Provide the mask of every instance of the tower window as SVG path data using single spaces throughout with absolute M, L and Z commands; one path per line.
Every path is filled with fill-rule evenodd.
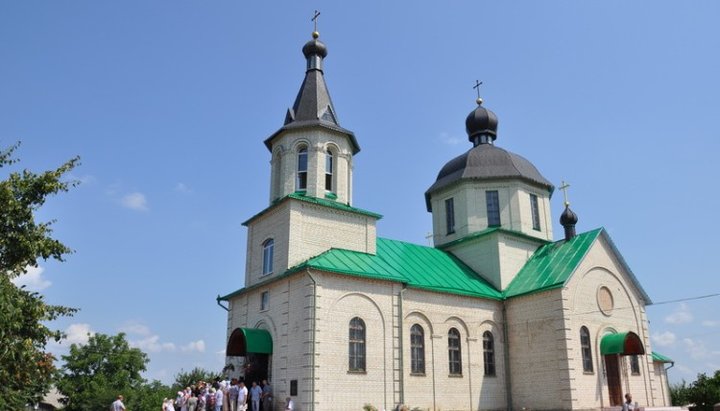
M 499 198 L 498 191 L 494 190 L 492 191 L 486 191 L 486 204 L 487 210 L 488 226 L 501 226 L 500 215 Z
M 272 273 L 273 269 L 274 239 L 267 239 L 263 244 L 263 266 L 262 275 L 267 275 Z
M 308 156 L 307 147 L 301 147 L 298 152 L 297 178 L 296 185 L 296 190 L 298 191 L 307 190 L 307 176 Z
M 538 203 L 538 197 L 534 194 L 530 194 L 531 213 L 532 217 L 532 228 L 535 230 L 540 231 L 540 217 Z
M 454 199 L 450 198 L 445 200 L 446 224 L 446 231 L 448 235 L 455 232 L 455 224 L 454 203 Z
M 365 372 L 365 324 L 363 320 L 358 317 L 354 317 L 350 322 L 349 327 L 349 371 L 356 372 Z
M 593 368 L 592 355 L 591 348 L 590 335 L 587 327 L 583 326 L 580 330 L 580 335 L 581 349 L 583 364 L 583 371 L 587 373 L 593 373 Z
M 448 344 L 449 366 L 449 375 L 462 375 L 461 351 L 460 340 L 460 334 L 458 330 L 454 328 L 451 328 L 448 333 Z
M 411 374 L 425 374 L 424 351 L 424 333 L 423 329 L 420 325 L 416 324 L 411 327 L 410 333 L 411 363 Z
M 483 333 L 483 347 L 484 369 L 484 374 L 487 376 L 496 376 L 494 342 L 494 338 L 492 333 L 488 331 Z
M 325 157 L 325 190 L 329 191 L 333 191 L 333 186 L 332 181 L 333 183 L 334 160 L 332 152 L 327 149 Z

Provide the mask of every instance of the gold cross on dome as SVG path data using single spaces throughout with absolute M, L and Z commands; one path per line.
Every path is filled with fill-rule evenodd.
M 315 9 L 313 18 L 310 20 L 314 22 L 314 31 L 317 32 L 317 20 L 320 14 L 321 14 L 317 9 L 316 11 Z
M 571 186 L 569 184 L 564 181 L 562 181 L 562 185 L 558 188 L 563 191 L 564 199 L 564 204 L 566 207 L 569 206 L 570 202 L 569 204 L 567 193 L 567 189 Z

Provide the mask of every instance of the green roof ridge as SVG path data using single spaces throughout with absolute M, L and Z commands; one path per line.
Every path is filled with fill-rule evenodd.
M 592 245 L 604 229 L 602 227 L 575 236 L 569 240 L 562 240 L 541 246 L 530 258 L 503 292 L 504 297 L 508 298 L 556 288 L 562 287 L 574 272 L 578 265 L 583 259 Z
M 305 202 L 319 205 L 343 211 L 364 215 L 378 219 L 384 217 L 380 214 L 359 208 L 354 207 L 344 203 L 341 203 L 331 199 L 320 198 L 308 196 L 302 193 L 296 192 L 274 200 L 271 205 L 251 217 L 242 223 L 243 226 L 247 226 L 252 221 L 265 214 L 277 205 L 288 199 L 294 199 Z
M 497 232 L 514 235 L 520 237 L 532 240 L 537 242 L 546 244 L 551 242 L 540 238 L 531 236 L 522 232 L 508 229 L 497 226 L 495 227 L 489 227 L 480 231 L 468 234 L 468 235 L 438 246 L 439 249 L 446 249 L 458 244 L 462 243 Z

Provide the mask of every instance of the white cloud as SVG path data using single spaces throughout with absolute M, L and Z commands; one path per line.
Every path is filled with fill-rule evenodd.
M 677 339 L 675 334 L 669 331 L 665 331 L 667 332 L 653 334 L 651 338 L 652 338 L 653 343 L 659 346 L 665 347 L 674 345 Z
M 175 191 L 180 193 L 187 194 L 188 194 L 192 193 L 192 190 L 185 184 L 181 182 L 178 182 L 175 187 Z
M 205 352 L 205 345 L 204 340 L 197 340 L 199 341 L 190 342 L 190 343 L 186 345 L 181 347 L 182 352 L 183 351 L 190 351 Z
M 720 321 L 714 320 L 705 320 L 701 322 L 704 327 L 715 327 L 720 326 Z
M 85 323 L 78 323 L 72 324 L 65 330 L 67 337 L 60 343 L 63 345 L 68 344 L 75 344 L 82 345 L 87 344 L 89 337 L 95 335 L 95 331 L 92 330 L 89 324 Z
M 146 197 L 142 193 L 138 192 L 134 192 L 124 196 L 121 200 L 121 204 L 125 207 L 133 210 L 142 211 L 147 211 L 148 209 Z
M 683 343 L 685 344 L 687 353 L 695 360 L 705 359 L 715 354 L 715 353 L 707 349 L 703 341 L 695 340 L 688 338 L 684 338 Z
M 689 323 L 693 321 L 693 316 L 691 312 L 690 314 L 689 308 L 686 304 L 682 303 L 677 311 L 665 317 L 665 322 L 672 324 L 680 324 Z
M 441 132 L 440 134 L 440 138 L 443 143 L 450 145 L 455 145 L 459 144 L 462 140 L 460 138 L 453 136 L 446 132 Z
M 161 342 L 159 335 L 153 335 L 142 339 L 136 340 L 129 340 L 130 346 L 149 352 L 173 351 L 177 350 L 175 344 L 171 342 Z
M 119 331 L 130 335 L 149 336 L 151 333 L 149 327 L 139 322 L 130 321 L 119 327 Z
M 27 272 L 13 279 L 12 282 L 19 287 L 24 286 L 31 291 L 41 291 L 49 287 L 52 283 L 43 277 L 44 268 L 39 266 L 34 267 L 28 266 L 26 268 Z

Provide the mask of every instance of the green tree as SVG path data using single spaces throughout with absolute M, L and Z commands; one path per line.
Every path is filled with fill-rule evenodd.
M 52 354 L 45 351 L 48 340 L 59 341 L 64 335 L 43 325 L 48 321 L 64 316 L 72 315 L 76 310 L 71 308 L 47 304 L 40 294 L 15 286 L 10 280 L 27 272 L 28 267 L 37 267 L 39 259 L 52 259 L 63 261 L 64 255 L 72 251 L 52 236 L 51 222 L 36 222 L 34 214 L 45 202 L 49 196 L 66 191 L 77 183 L 62 180 L 63 176 L 78 165 L 79 158 L 74 158 L 56 169 L 37 174 L 27 170 L 9 173 L 5 179 L 0 181 L 0 325 L 0 409 L 22 409 L 26 404 L 35 403 L 47 392 L 57 372 Z M 0 168 L 11 166 L 17 162 L 12 156 L 18 145 L 0 151 Z
M 709 377 L 704 373 L 698 374 L 697 380 L 689 385 L 683 380 L 681 384 L 675 384 L 670 387 L 671 399 L 673 405 L 684 406 L 682 405 L 694 404 L 694 410 L 701 411 L 712 411 L 715 404 L 720 403 L 720 370 L 716 370 L 713 376 Z
M 118 394 L 122 394 L 131 400 L 135 392 L 142 392 L 145 381 L 141 375 L 149 361 L 147 355 L 139 349 L 130 347 L 123 333 L 113 336 L 98 333 L 90 337 L 88 343 L 84 345 L 72 344 L 68 355 L 61 356 L 65 363 L 61 369 L 62 373 L 57 383 L 57 388 L 67 399 L 67 411 L 106 410 Z
M 172 388 L 176 391 L 194 385 L 199 381 L 214 382 L 216 378 L 221 378 L 221 374 L 210 371 L 199 367 L 195 367 L 190 371 L 181 370 L 178 374 L 175 375 L 175 381 Z
M 125 403 L 127 410 L 138 411 L 156 411 L 160 409 L 163 399 L 168 398 L 174 398 L 174 392 L 170 387 L 161 383 L 160 381 L 155 380 L 151 382 L 143 384 L 134 390 L 127 393 Z

